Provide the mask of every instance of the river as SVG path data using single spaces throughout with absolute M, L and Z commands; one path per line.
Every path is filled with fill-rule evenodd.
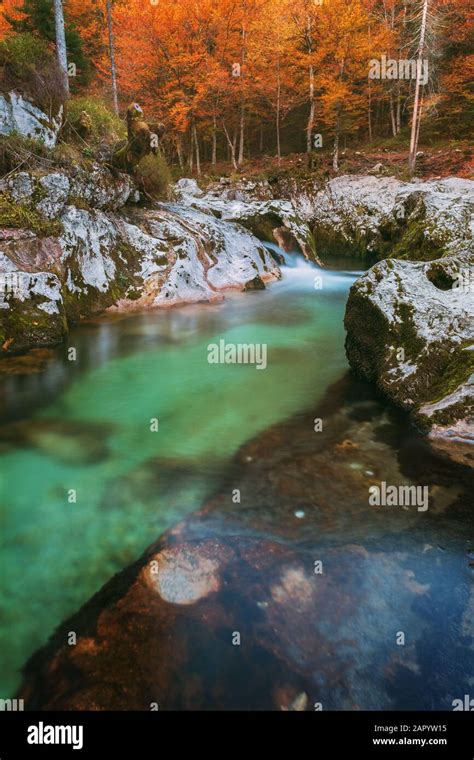
M 0 696 L 7 697 L 20 685 L 19 668 L 61 622 L 89 598 L 110 577 L 137 557 L 159 534 L 193 512 L 215 493 L 231 468 L 244 468 L 237 452 L 275 446 L 273 475 L 284 468 L 278 458 L 283 448 L 295 467 L 304 447 L 320 451 L 322 464 L 311 487 L 319 496 L 318 518 L 309 519 L 304 482 L 292 486 L 290 475 L 278 485 L 290 511 L 283 517 L 263 504 L 259 516 L 245 527 L 260 535 L 279 534 L 278 520 L 286 540 L 312 541 L 317 533 L 332 545 L 383 538 L 388 556 L 396 563 L 403 553 L 433 552 L 432 573 L 449 554 L 449 581 L 457 590 L 438 599 L 437 622 L 452 614 L 450 640 L 461 646 L 460 629 L 466 624 L 473 554 L 465 523 L 468 476 L 463 469 L 436 459 L 402 414 L 390 410 L 367 386 L 350 379 L 344 351 L 343 315 L 348 292 L 360 263 L 336 262 L 323 271 L 295 256 L 289 256 L 281 280 L 258 292 L 228 293 L 222 302 L 94 319 L 73 329 L 65 346 L 41 356 L 41 372 L 33 363 L 26 373 L 5 359 L 0 380 L 3 422 L 0 432 L 0 502 L 2 587 L 0 593 Z M 377 517 L 359 500 L 369 483 L 383 480 L 392 483 L 427 483 L 436 495 L 429 516 L 414 512 Z M 258 344 L 267 346 L 267 367 L 260 371 L 252 364 L 209 364 L 208 347 L 223 340 L 227 344 Z M 418 597 L 441 580 L 430 576 L 425 563 L 421 570 L 424 580 L 416 578 L 416 557 L 407 576 L 407 589 Z M 321 451 L 313 419 L 332 421 Z M 408 620 L 419 636 L 426 633 L 426 611 Z M 336 457 L 328 450 L 328 440 L 340 457 L 338 475 L 328 472 Z M 464 672 L 455 655 L 449 671 Z M 379 610 L 382 619 L 393 613 L 389 607 Z M 394 615 L 393 632 L 404 626 Z M 440 514 L 453 516 L 439 526 Z M 464 654 L 472 653 L 467 644 L 462 644 Z

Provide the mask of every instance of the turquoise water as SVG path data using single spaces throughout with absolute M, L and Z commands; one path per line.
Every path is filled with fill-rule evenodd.
M 0 382 L 4 420 L 0 430 L 0 563 L 3 581 L 0 593 L 0 699 L 11 695 L 20 683 L 20 668 L 28 656 L 46 640 L 55 627 L 93 594 L 112 575 L 138 556 L 161 532 L 198 507 L 216 489 L 227 462 L 243 443 L 268 426 L 316 403 L 347 368 L 344 352 L 343 311 L 354 272 L 321 270 L 295 259 L 292 266 L 283 268 L 283 278 L 263 292 L 231 293 L 220 304 L 199 304 L 82 324 L 69 335 L 68 346 L 54 351 L 41 372 L 26 375 L 5 373 L 9 360 L 4 360 Z M 258 371 L 254 365 L 208 364 L 208 345 L 224 339 L 226 343 L 267 344 L 267 369 Z M 69 362 L 67 349 L 74 346 L 77 359 Z M 322 288 L 314 287 L 317 275 L 322 277 Z

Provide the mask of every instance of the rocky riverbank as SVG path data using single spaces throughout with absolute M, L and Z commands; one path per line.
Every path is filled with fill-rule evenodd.
M 430 260 L 446 255 L 474 250 L 474 181 L 455 177 L 436 180 L 407 182 L 391 177 L 344 175 L 323 182 L 284 174 L 271 179 L 234 181 L 224 178 L 208 187 L 205 196 L 200 196 L 196 203 L 214 206 L 218 199 L 243 207 L 247 216 L 251 216 L 251 203 L 256 210 L 261 205 L 284 200 L 289 203 L 297 217 L 309 225 L 315 241 L 317 254 L 323 259 L 328 256 L 355 255 L 373 261 L 389 257 L 413 260 Z
M 412 413 L 413 420 L 444 446 L 449 440 L 463 446 L 472 444 L 472 355 L 472 297 L 474 277 L 474 181 L 457 178 L 407 182 L 384 176 L 341 176 L 322 182 L 283 175 L 260 180 L 223 178 L 202 190 L 194 179 L 181 179 L 173 189 L 175 203 L 142 204 L 138 190 L 128 175 L 111 173 L 105 166 L 90 161 L 87 166 L 46 171 L 12 171 L 0 184 L 0 355 L 63 342 L 71 324 L 109 309 L 122 311 L 220 299 L 226 289 L 264 288 L 265 282 L 279 277 L 281 258 L 274 258 L 261 241 L 276 243 L 285 250 L 298 250 L 317 263 L 333 254 L 360 254 L 367 262 L 383 259 L 353 286 L 346 311 L 347 355 L 355 371 L 375 383 L 390 399 Z M 55 143 L 59 120 L 46 123 L 31 104 L 14 96 L 0 101 L 3 133 L 23 129 L 25 134 Z
M 306 223 L 312 232 L 317 254 L 329 259 L 332 254 L 358 254 L 370 260 L 383 258 L 352 286 L 346 312 L 347 354 L 351 365 L 358 374 L 371 381 L 391 400 L 411 413 L 413 421 L 430 435 L 436 445 L 467 462 L 472 462 L 474 438 L 474 327 L 473 295 L 474 291 L 474 181 L 454 178 L 439 181 L 406 183 L 390 177 L 342 176 L 329 181 L 321 188 L 286 178 L 276 182 L 242 180 L 233 184 L 224 179 L 208 188 L 205 194 L 190 180 L 182 181 L 180 189 L 183 202 L 197 208 L 238 219 L 243 224 L 265 236 L 264 221 L 272 212 L 272 204 L 287 204 L 287 225 L 301 244 L 298 223 L 291 223 L 291 214 Z

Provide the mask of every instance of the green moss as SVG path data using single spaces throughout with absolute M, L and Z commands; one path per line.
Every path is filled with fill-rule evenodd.
M 463 382 L 465 382 L 474 371 L 474 352 L 468 348 L 471 346 L 471 341 L 465 341 L 463 345 L 457 348 L 452 354 L 447 357 L 441 372 L 434 372 L 430 395 L 433 403 L 442 399 L 454 392 Z
M 262 215 L 257 214 L 239 219 L 240 224 L 251 232 L 258 238 L 265 241 L 275 243 L 275 239 L 273 235 L 273 229 L 282 226 L 282 219 L 273 213 L 267 213 Z
M 425 346 L 425 342 L 420 338 L 413 325 L 412 315 L 414 310 L 413 307 L 405 303 L 398 304 L 398 313 L 402 321 L 399 332 L 402 345 L 404 349 L 406 358 L 415 362 L 420 353 Z
M 69 195 L 68 199 L 67 201 L 68 205 L 72 205 L 79 209 L 90 211 L 91 207 L 90 205 L 83 197 L 74 195 Z
M 427 223 L 425 218 L 409 221 L 405 228 L 397 228 L 399 238 L 396 242 L 392 239 L 390 247 L 386 254 L 393 258 L 413 260 L 430 261 L 441 257 L 447 254 L 446 246 L 451 237 L 445 232 L 444 233 L 433 223 Z
M 7 228 L 28 229 L 34 232 L 41 237 L 58 237 L 62 232 L 63 228 L 61 223 L 57 220 L 50 220 L 46 219 L 38 212 L 32 208 L 26 205 L 16 203 L 5 193 L 0 193 L 0 227 Z
M 31 203 L 36 206 L 41 201 L 46 197 L 47 197 L 47 193 L 45 189 L 38 183 L 35 187 L 32 194 L 31 199 Z

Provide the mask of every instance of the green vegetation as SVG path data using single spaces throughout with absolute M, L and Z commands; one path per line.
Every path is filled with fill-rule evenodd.
M 24 0 L 19 9 L 22 14 L 21 19 L 7 18 L 13 30 L 22 34 L 26 34 L 45 44 L 54 43 L 56 38 L 53 5 L 52 0 Z M 78 31 L 69 19 L 65 29 L 66 37 L 66 43 L 69 60 L 75 63 L 78 75 L 74 78 L 78 86 L 89 84 L 91 76 L 91 64 L 84 51 L 84 46 Z
M 6 193 L 2 192 L 0 195 L 0 227 L 9 228 L 27 229 L 31 230 L 41 237 L 57 236 L 61 234 L 62 230 L 62 224 L 57 220 L 50 220 L 46 219 L 38 212 L 32 208 L 26 205 L 14 202 Z
M 92 141 L 97 141 L 105 139 L 112 142 L 126 137 L 126 125 L 120 118 L 113 113 L 107 103 L 100 98 L 89 96 L 78 96 L 72 98 L 68 103 L 68 121 L 71 126 L 79 120 L 82 112 L 86 112 L 89 115 L 91 123 L 91 132 L 90 137 Z
M 27 31 L 14 35 L 8 36 L 0 42 L 0 89 L 5 92 L 16 90 L 20 92 L 30 99 L 47 114 L 52 113 L 56 114 L 60 106 L 65 100 L 65 92 L 57 61 L 53 51 L 46 41 Z
M 143 158 L 140 163 L 136 172 L 138 180 L 149 197 L 155 200 L 166 199 L 168 195 L 171 178 L 169 169 L 165 159 L 159 151 L 156 155 L 151 154 Z
M 50 52 L 46 42 L 30 33 L 22 33 L 17 35 L 7 37 L 0 41 L 0 59 L 3 65 L 8 64 L 17 76 L 21 76 L 35 69 L 35 67 L 43 63 L 50 58 Z

